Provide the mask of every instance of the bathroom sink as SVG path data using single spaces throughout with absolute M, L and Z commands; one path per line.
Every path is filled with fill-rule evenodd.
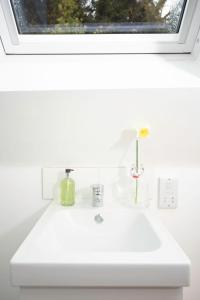
M 190 262 L 182 250 L 162 225 L 156 217 L 145 211 L 125 208 L 93 208 L 63 207 L 54 201 L 48 208 L 11 260 L 11 274 L 13 284 L 17 286 L 51 286 L 70 287 L 77 286 L 82 287 L 86 286 L 121 287 L 180 287 L 189 285 L 189 274 Z

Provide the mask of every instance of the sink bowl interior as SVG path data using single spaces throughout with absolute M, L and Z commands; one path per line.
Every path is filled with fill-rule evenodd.
M 57 252 L 65 250 L 67 253 L 88 252 L 148 252 L 156 250 L 160 247 L 160 241 L 153 229 L 145 214 L 139 212 L 135 212 L 131 210 L 100 210 L 86 209 L 82 210 L 76 209 L 65 209 L 63 210 L 58 210 L 44 227 L 42 232 L 36 237 L 36 243 L 38 246 L 44 244 L 50 233 L 51 236 L 51 246 L 49 251 Z M 99 212 L 103 220 L 102 224 L 95 221 L 95 217 Z

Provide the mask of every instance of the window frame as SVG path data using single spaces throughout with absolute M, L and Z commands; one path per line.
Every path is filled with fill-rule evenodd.
M 6 54 L 95 54 L 144 53 L 191 53 L 193 49 L 200 25 L 200 1 L 196 0 L 188 0 L 186 4 L 185 10 L 180 28 L 179 33 L 175 34 L 104 34 L 97 35 L 91 34 L 83 35 L 73 34 L 69 35 L 65 34 L 59 35 L 51 34 L 19 34 L 15 20 L 14 14 L 9 0 L 0 0 L 0 34 L 4 48 Z

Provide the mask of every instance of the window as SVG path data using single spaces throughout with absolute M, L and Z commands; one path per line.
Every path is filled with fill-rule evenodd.
M 53 53 L 57 54 L 62 53 L 187 53 L 192 51 L 195 39 L 198 32 L 200 20 L 200 1 L 192 0 L 9 0 L 1 0 L 0 21 L 0 33 L 6 52 L 11 54 L 32 53 Z
M 186 3 L 186 0 L 166 0 L 162 1 L 156 0 L 141 1 L 119 0 L 100 0 L 92 1 L 84 0 L 80 1 L 74 0 L 31 0 L 27 1 L 13 0 L 11 2 L 19 34 L 108 34 L 119 34 L 154 33 L 178 33 L 179 31 Z

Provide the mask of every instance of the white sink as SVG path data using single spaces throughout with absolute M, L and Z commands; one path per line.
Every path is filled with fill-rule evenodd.
M 49 207 L 18 250 L 11 261 L 11 272 L 13 284 L 17 286 L 64 286 L 77 286 L 82 287 L 86 286 L 121 287 L 181 287 L 189 285 L 189 274 L 190 262 L 179 246 L 155 217 L 144 211 L 125 208 L 79 208 L 75 207 L 65 208 L 54 202 Z M 99 212 L 103 219 L 103 223 L 97 223 L 94 218 Z

